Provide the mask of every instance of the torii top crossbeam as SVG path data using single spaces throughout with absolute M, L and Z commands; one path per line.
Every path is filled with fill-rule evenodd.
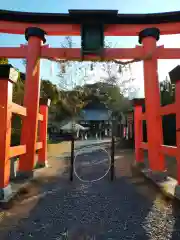
M 82 36 L 82 25 L 85 24 L 103 25 L 103 35 L 108 36 L 139 36 L 139 43 L 141 44 L 142 40 L 148 36 L 152 36 L 156 42 L 161 34 L 177 34 L 180 30 L 180 11 L 175 12 L 152 14 L 118 14 L 118 10 L 69 10 L 69 13 L 58 14 L 54 13 L 36 13 L 20 12 L 0 10 L 0 32 L 14 34 L 25 34 L 27 41 L 30 36 L 38 36 L 45 43 L 45 35 L 66 36 Z M 97 56 L 87 55 L 82 57 L 82 49 L 76 48 L 51 48 L 47 45 L 42 45 L 39 54 L 39 58 L 54 59 L 62 59 L 79 61 L 77 60 L 97 60 L 101 59 L 105 60 L 124 59 L 146 59 L 149 55 L 153 55 L 156 59 L 180 59 L 180 48 L 165 48 L 162 46 L 158 47 L 146 48 L 139 46 L 133 48 L 103 49 L 103 57 L 98 57 L 102 54 L 97 54 Z M 27 51 L 27 46 L 22 45 L 19 47 L 7 47 L 0 48 L 0 57 L 15 58 L 26 58 L 28 50 Z
M 80 35 L 80 25 L 88 20 L 104 23 L 105 25 L 105 30 L 104 34 L 107 36 L 135 36 L 139 34 L 139 32 L 146 28 L 156 27 L 160 30 L 161 34 L 175 34 L 179 33 L 180 25 L 180 11 L 174 12 L 161 13 L 153 14 L 118 14 L 118 10 L 69 10 L 69 13 L 58 14 L 54 13 L 38 13 L 20 12 L 12 11 L 0 10 L 0 32 L 5 33 L 24 34 L 26 28 L 30 27 L 38 27 L 44 30 L 47 35 L 67 35 L 76 36 Z

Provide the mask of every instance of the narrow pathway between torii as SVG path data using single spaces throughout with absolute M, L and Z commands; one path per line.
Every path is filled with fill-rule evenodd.
M 121 240 L 134 239 L 140 240 L 151 239 L 169 239 L 176 240 L 180 239 L 180 207 L 169 201 L 165 201 L 157 190 L 140 176 L 132 176 L 130 168 L 130 164 L 133 158 L 133 152 L 120 150 L 116 162 L 116 178 L 114 182 L 109 181 L 107 176 L 98 182 L 92 183 L 82 183 L 76 177 L 73 183 L 68 182 L 68 172 L 64 172 L 57 170 L 61 162 L 56 159 L 51 160 L 52 168 L 48 168 L 49 173 L 48 176 L 44 175 L 44 179 L 42 178 L 40 184 L 35 183 L 35 187 L 31 189 L 32 192 L 28 198 L 16 200 L 13 207 L 6 212 L 4 219 L 2 211 L 2 220 L 0 224 L 0 239 L 15 239 L 52 239 L 56 240 L 71 239 L 75 240 L 82 239 L 96 239 L 100 240 L 113 239 Z M 94 168 L 91 172 L 94 176 L 104 170 Z M 85 172 L 84 176 L 90 172 Z

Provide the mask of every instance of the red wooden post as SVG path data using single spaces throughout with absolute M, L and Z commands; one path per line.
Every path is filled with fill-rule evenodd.
M 26 144 L 27 153 L 21 156 L 20 155 L 19 167 L 19 171 L 18 175 L 22 177 L 28 177 L 32 176 L 35 162 L 36 143 L 37 137 L 37 129 L 38 121 L 39 105 L 40 83 L 40 63 L 41 45 L 43 40 L 45 43 L 44 31 L 38 28 L 34 27 L 26 28 L 25 36 L 28 41 L 28 49 L 27 58 L 26 75 L 25 88 L 24 105 L 27 109 L 27 117 L 23 119 L 21 138 L 21 143 L 22 145 Z
M 171 78 L 171 83 L 176 84 L 175 92 L 175 96 L 176 112 L 176 136 L 177 154 L 176 158 L 177 162 L 177 176 L 178 184 L 180 184 L 180 112 L 179 108 L 180 104 L 180 67 L 179 65 L 169 72 L 170 80 Z
M 143 140 L 143 127 L 141 118 L 142 114 L 142 105 L 144 101 L 144 99 L 133 99 L 134 109 L 134 124 L 135 142 L 135 159 L 137 163 L 143 163 L 144 161 L 144 156 L 143 149 L 141 149 L 141 143 Z
M 50 100 L 48 99 L 40 99 L 40 114 L 44 115 L 43 116 L 43 121 L 40 122 L 39 127 L 39 141 L 42 142 L 43 147 L 38 152 L 38 158 L 37 167 L 43 167 L 48 166 L 47 157 L 47 136 L 48 118 L 48 108 L 50 105 Z
M 159 110 L 160 110 L 160 94 L 158 78 L 157 69 L 157 59 L 154 54 L 151 59 L 144 60 L 144 78 L 145 98 L 146 114 L 147 126 L 148 148 L 148 153 L 149 163 L 151 170 L 158 171 L 164 171 L 165 167 L 164 156 L 160 152 L 160 146 L 163 142 L 162 118 L 161 118 Z M 139 43 L 143 42 L 143 47 L 146 53 L 155 53 L 156 49 L 156 42 L 159 38 L 159 30 L 156 28 L 148 28 L 140 32 L 139 37 Z
M 11 187 L 9 183 L 10 175 L 10 161 L 9 156 L 11 140 L 11 122 L 12 114 L 11 109 L 12 99 L 13 87 L 13 83 L 17 81 L 18 77 L 18 72 L 9 64 L 5 65 L 0 65 L 0 201 L 3 201 L 8 199 L 11 195 Z

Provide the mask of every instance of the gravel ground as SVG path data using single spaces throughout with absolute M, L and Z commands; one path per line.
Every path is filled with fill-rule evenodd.
M 14 240 L 25 239 L 41 239 L 48 240 L 52 239 L 56 240 L 71 239 L 75 240 L 82 239 L 113 240 L 111 239 L 124 240 L 134 239 L 141 240 L 157 240 L 180 240 L 180 209 L 178 204 L 163 200 L 159 193 L 152 186 L 139 176 L 132 176 L 130 169 L 130 163 L 132 159 L 132 154 L 127 152 L 120 152 L 121 157 L 116 163 L 116 173 L 117 177 L 114 182 L 110 182 L 107 175 L 103 180 L 92 183 L 82 183 L 76 177 L 73 183 L 68 183 L 68 171 L 58 177 L 52 182 L 44 184 L 37 203 L 26 218 L 21 219 L 18 224 L 11 229 L 8 233 L 1 231 L 0 239 Z M 96 168 L 94 167 L 90 175 L 97 177 Z M 28 202 L 20 207 L 28 208 Z M 94 158 L 93 153 L 88 153 L 89 157 Z M 99 159 L 106 158 L 103 154 Z M 101 166 L 108 163 L 101 162 Z M 86 175 L 86 169 L 84 168 L 84 176 Z M 100 171 L 97 167 L 98 175 L 99 177 Z M 102 175 L 105 168 L 102 167 Z M 87 172 L 89 175 L 89 170 Z

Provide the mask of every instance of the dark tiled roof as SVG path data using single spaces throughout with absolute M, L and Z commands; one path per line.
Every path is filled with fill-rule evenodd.
M 85 109 L 87 110 L 83 110 L 82 113 L 82 119 L 80 120 L 87 121 L 106 121 L 110 120 L 111 115 L 111 111 L 106 110 L 102 110 L 98 109 L 100 110 L 90 109 Z
M 176 22 L 180 21 L 180 11 L 172 12 L 159 13 L 147 14 L 118 14 L 118 10 L 69 10 L 69 13 L 40 13 L 20 12 L 16 11 L 0 10 L 0 20 L 21 22 L 38 23 L 56 24 L 60 23 L 69 24 L 81 24 L 86 20 L 90 19 L 97 23 L 98 22 L 102 22 L 105 24 L 155 24 L 171 22 Z
M 97 100 L 93 101 L 91 101 L 88 103 L 87 104 L 84 108 L 85 109 L 100 109 L 105 110 L 103 109 L 107 110 L 108 108 L 105 103 L 101 102 Z

